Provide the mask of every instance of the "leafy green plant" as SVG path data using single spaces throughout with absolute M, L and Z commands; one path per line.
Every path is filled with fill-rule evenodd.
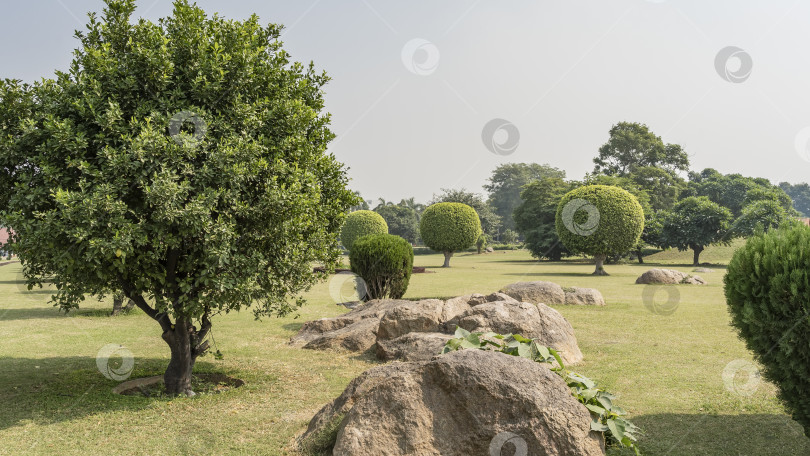
M 557 350 L 540 344 L 536 340 L 527 338 L 517 334 L 509 334 L 503 335 L 492 332 L 482 333 L 472 333 L 457 326 L 454 339 L 449 340 L 443 349 L 442 354 L 462 349 L 478 349 L 495 351 L 532 360 L 536 362 L 552 364 L 551 370 L 561 376 L 571 390 L 573 396 L 592 413 L 591 430 L 605 433 L 608 444 L 612 443 L 631 448 L 639 455 L 641 455 L 635 443 L 640 429 L 624 417 L 625 411 L 613 403 L 614 396 L 602 388 L 594 381 L 580 374 L 567 370 Z
M 810 272 L 810 257 L 807 252 L 810 245 L 810 228 L 800 224 L 792 225 L 756 235 L 748 239 L 745 245 L 737 250 L 728 266 L 728 270 L 724 280 L 726 299 L 731 317 L 731 323 L 763 368 L 763 375 L 778 387 L 779 397 L 796 421 L 803 426 L 805 435 L 810 436 L 810 401 L 807 394 L 810 389 L 810 379 L 807 374 L 810 367 Z
M 366 282 L 366 299 L 381 299 L 387 297 L 398 299 L 404 295 L 407 289 L 413 266 L 413 250 L 411 245 L 404 239 L 398 236 L 386 234 L 375 234 L 362 237 L 354 242 L 350 255 L 351 270 Z

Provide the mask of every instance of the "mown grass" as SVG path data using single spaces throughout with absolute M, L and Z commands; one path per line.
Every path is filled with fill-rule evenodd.
M 342 392 L 349 380 L 378 363 L 368 355 L 313 351 L 291 348 L 285 343 L 306 320 L 337 315 L 346 310 L 336 305 L 325 282 L 308 293 L 309 302 L 296 317 L 255 321 L 249 312 L 215 318 L 214 338 L 225 359 L 202 358 L 197 367 L 198 371 L 219 372 L 245 380 L 246 386 L 223 393 L 187 399 L 175 399 L 114 396 L 110 391 L 117 383 L 100 375 L 95 360 L 99 348 L 111 343 L 124 345 L 136 358 L 132 378 L 161 374 L 169 358 L 157 325 L 139 311 L 115 318 L 104 316 L 112 303 L 90 302 L 67 317 L 48 305 L 49 290 L 28 291 L 21 287 L 18 263 L 0 268 L 0 454 L 251 454 L 292 454 L 291 443 L 319 408 Z M 645 264 L 607 265 L 608 277 L 590 277 L 593 266 L 582 261 L 536 262 L 524 251 L 499 251 L 488 255 L 460 254 L 453 258 L 451 269 L 440 269 L 442 258 L 437 255 L 417 256 L 416 266 L 427 266 L 432 273 L 413 275 L 407 298 L 415 298 L 491 292 L 519 280 L 552 280 L 564 286 L 598 287 L 609 304 L 603 308 L 556 307 L 572 322 L 586 361 L 575 369 L 602 382 L 619 396 L 618 403 L 627 409 L 632 419 L 646 431 L 639 445 L 646 455 L 810 455 L 810 443 L 776 400 L 774 387 L 762 381 L 750 398 L 727 391 L 720 373 L 731 360 L 752 358 L 730 327 L 722 291 L 723 267 L 704 275 L 709 286 L 675 286 L 680 293 L 670 315 L 652 313 L 642 297 L 643 285 L 634 285 L 635 277 L 654 265 L 650 256 Z M 676 269 L 690 273 L 688 251 L 686 260 L 662 258 Z M 670 295 L 655 294 L 656 303 Z M 611 449 L 612 455 L 629 453 Z

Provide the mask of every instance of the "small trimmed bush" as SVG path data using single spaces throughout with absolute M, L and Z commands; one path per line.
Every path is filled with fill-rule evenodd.
M 805 435 L 810 436 L 810 328 L 810 227 L 796 224 L 753 236 L 733 256 L 724 279 L 726 300 L 732 317 L 732 324 L 756 359 L 764 368 L 763 376 L 778 387 L 780 398 L 795 420 L 803 426 Z
M 573 190 L 564 195 L 558 205 L 555 221 L 558 236 L 567 249 L 574 253 L 581 253 L 594 256 L 596 261 L 595 275 L 607 275 L 602 265 L 607 257 L 628 252 L 638 242 L 644 227 L 644 213 L 641 205 L 631 193 L 619 187 L 600 185 L 587 185 Z
M 353 245 L 356 240 L 363 236 L 374 234 L 388 234 L 388 227 L 384 218 L 374 211 L 364 210 L 349 213 L 341 231 L 341 242 L 345 249 L 351 251 Z
M 420 234 L 425 245 L 431 249 L 443 253 L 445 257 L 444 267 L 449 267 L 450 258 L 455 251 L 460 251 L 468 248 L 475 244 L 482 232 L 480 221 L 477 213 L 472 207 L 462 203 L 444 202 L 431 205 L 423 212 L 420 223 Z
M 406 240 L 398 236 L 386 234 L 374 234 L 361 237 L 355 241 L 349 255 L 351 266 L 351 270 L 365 281 L 367 291 L 366 300 L 387 298 L 398 299 L 404 295 L 407 289 L 413 266 L 413 248 Z

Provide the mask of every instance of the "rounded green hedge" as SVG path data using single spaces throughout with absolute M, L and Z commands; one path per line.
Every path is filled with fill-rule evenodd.
M 425 209 L 420 219 L 420 234 L 425 245 L 434 250 L 448 254 L 471 247 L 475 243 L 482 231 L 478 215 L 472 207 L 461 203 L 444 202 L 434 204 Z
M 791 225 L 750 237 L 744 246 L 735 251 L 724 279 L 726 300 L 732 317 L 732 324 L 764 369 L 763 375 L 778 387 L 780 398 L 795 420 L 803 426 L 805 434 L 810 437 L 810 333 L 810 245 L 810 227 L 798 224 Z
M 407 289 L 412 271 L 414 254 L 411 244 L 399 236 L 386 234 L 372 234 L 360 238 L 355 241 L 349 255 L 351 270 L 365 281 L 367 295 L 365 300 L 387 298 L 398 299 L 404 295 Z
M 361 210 L 350 213 L 347 217 L 341 231 L 341 243 L 347 250 L 351 251 L 353 245 L 356 240 L 363 236 L 373 234 L 388 234 L 388 227 L 383 217 L 375 212 L 367 210 Z
M 589 185 L 572 190 L 562 197 L 557 209 L 555 223 L 558 236 L 566 248 L 571 252 L 592 255 L 609 255 L 627 252 L 638 242 L 644 227 L 644 215 L 642 207 L 636 198 L 626 190 L 615 186 Z

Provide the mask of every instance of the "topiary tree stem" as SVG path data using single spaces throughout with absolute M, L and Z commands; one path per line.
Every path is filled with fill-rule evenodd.
M 605 276 L 609 275 L 604 269 L 604 262 L 607 255 L 601 254 L 599 255 L 595 255 L 595 270 L 592 275 Z
M 442 267 L 450 267 L 450 258 L 453 256 L 453 252 L 451 251 L 445 251 L 444 254 L 445 260 L 444 258 L 444 263 Z

